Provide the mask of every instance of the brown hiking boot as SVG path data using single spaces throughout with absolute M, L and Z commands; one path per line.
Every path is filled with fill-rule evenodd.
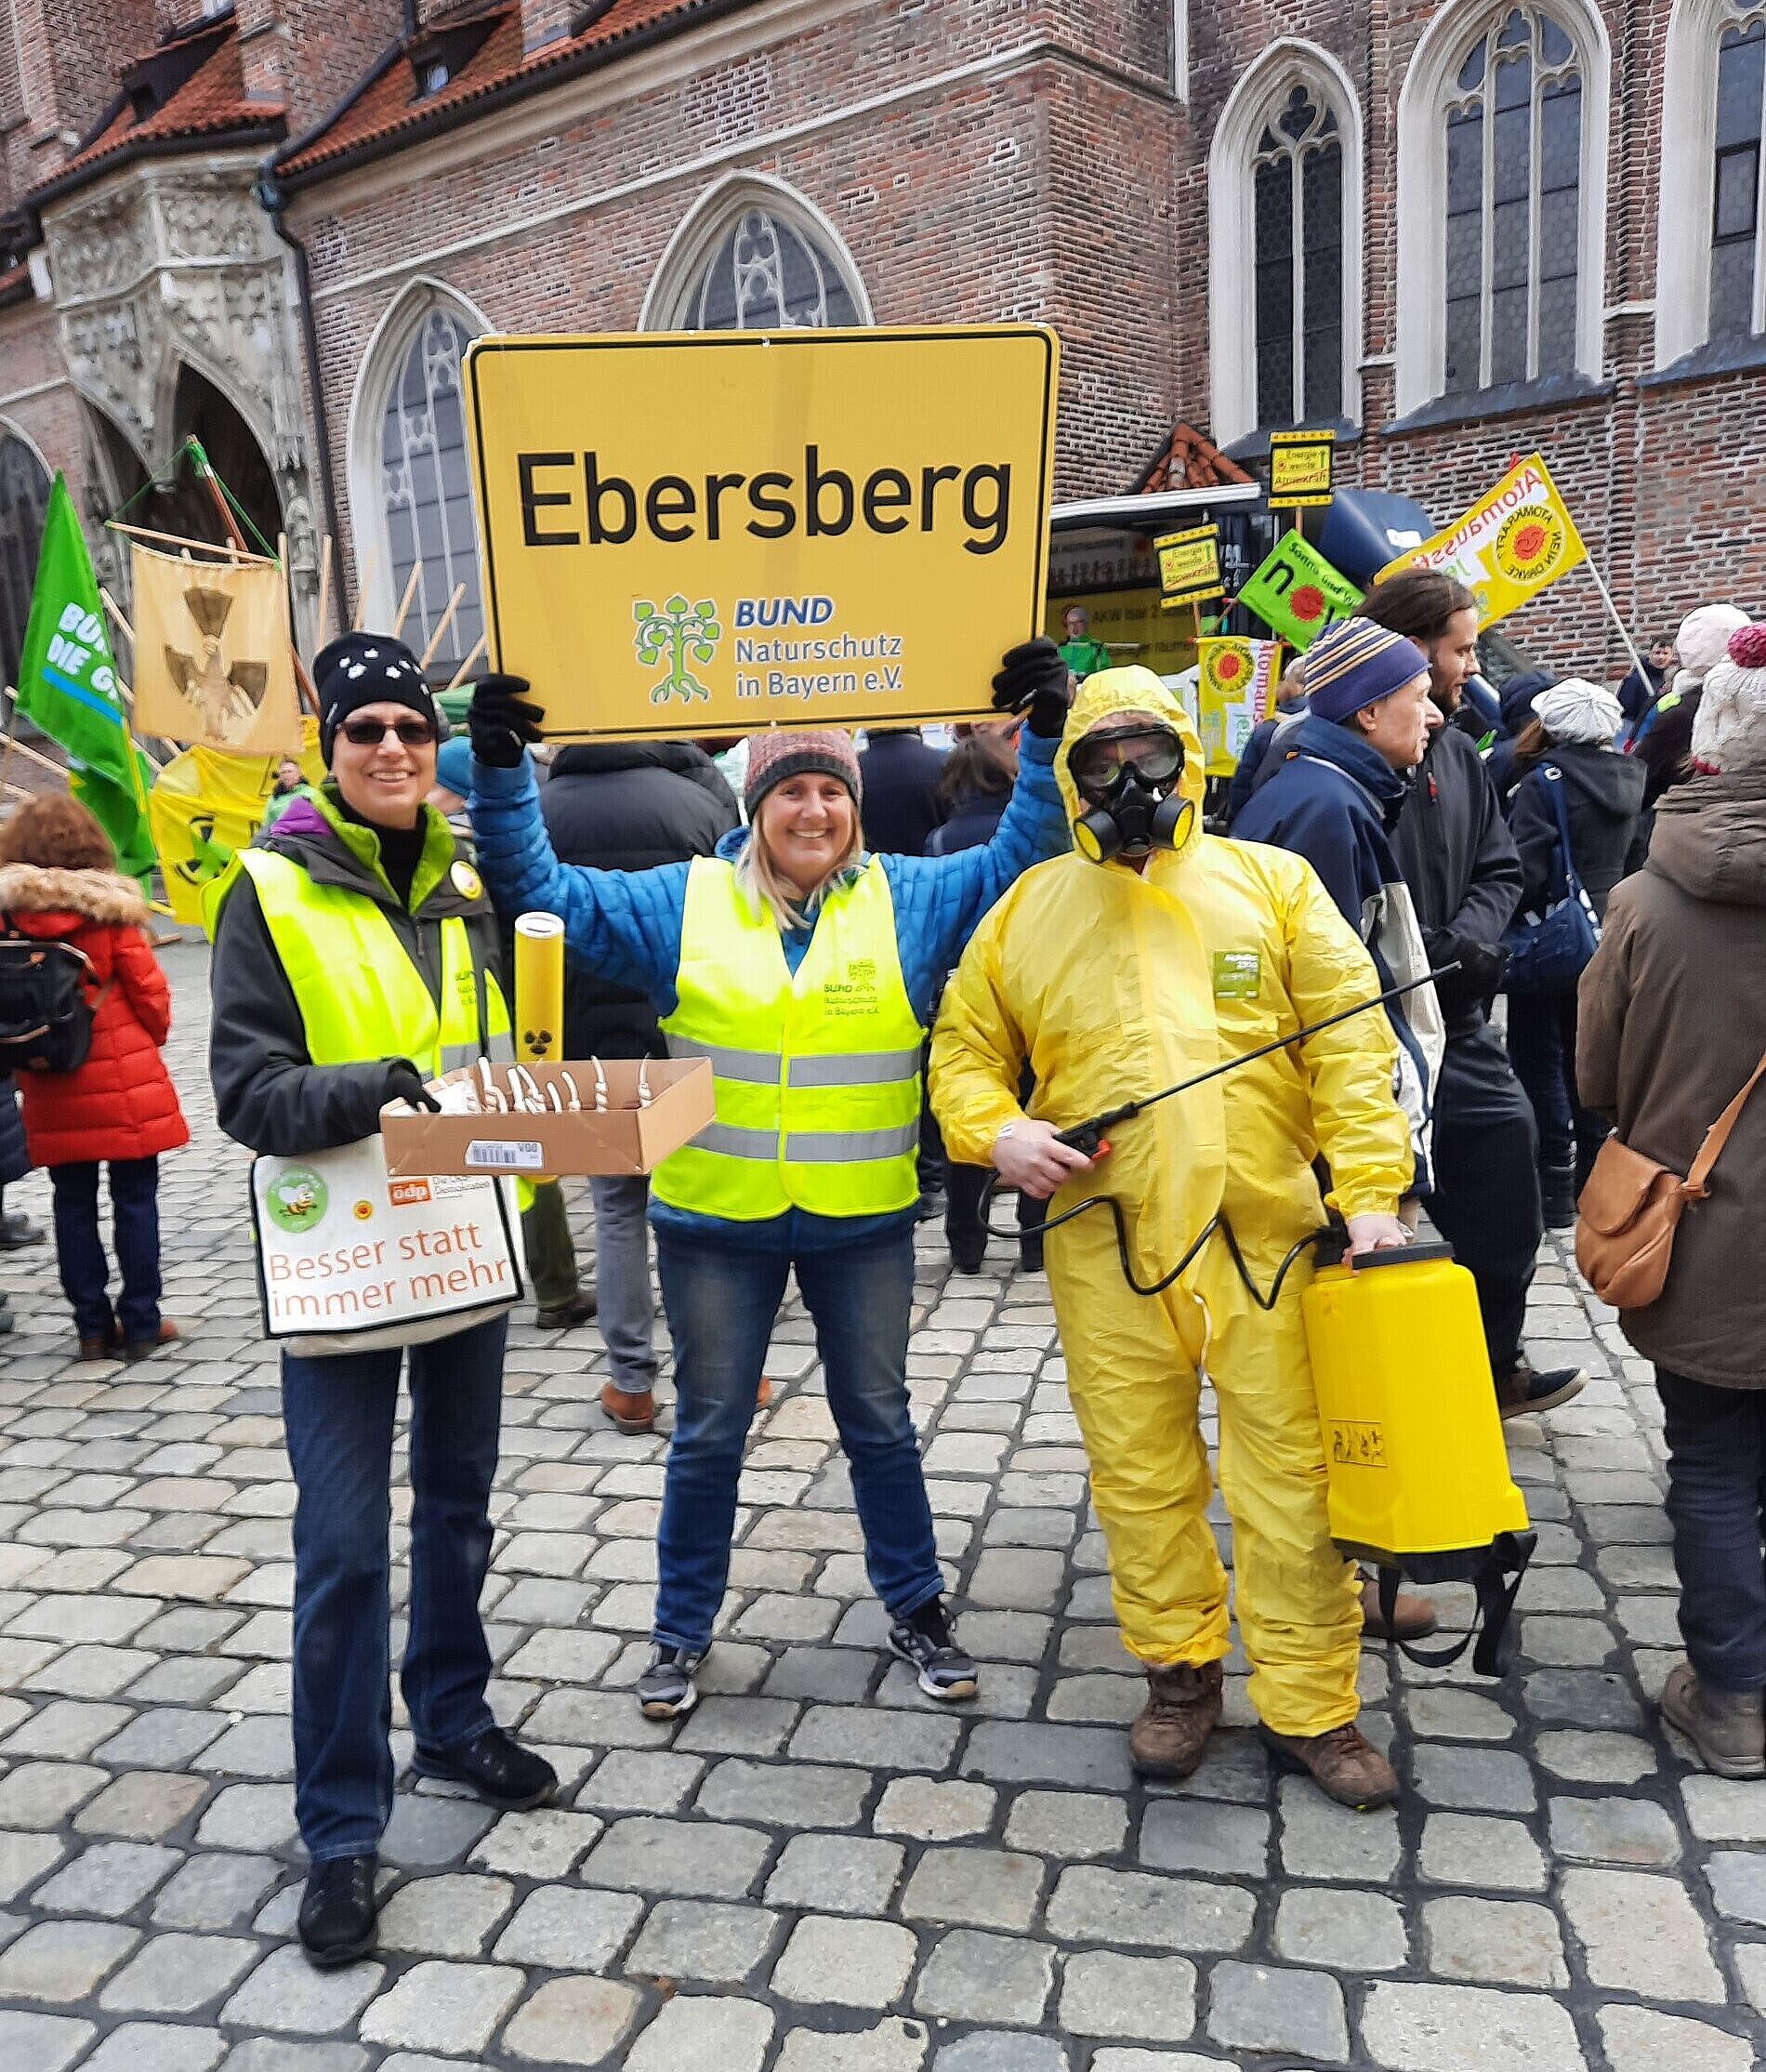
M 1359 1576 L 1364 1639 L 1412 1641 L 1429 1636 L 1437 1630 L 1438 1617 L 1431 1601 L 1402 1590 L 1396 1596 L 1392 1622 L 1389 1625 L 1381 1614 L 1378 1577 L 1363 1570 Z
M 600 1392 L 600 1405 L 622 1433 L 632 1435 L 647 1433 L 652 1429 L 654 1419 L 653 1394 L 651 1391 L 626 1392 L 610 1381 L 604 1384 Z
M 1736 1692 L 1720 1690 L 1701 1681 L 1690 1663 L 1682 1660 L 1670 1670 L 1662 1695 L 1662 1710 L 1668 1722 L 1693 1741 L 1707 1770 L 1722 1777 L 1757 1778 L 1766 1775 L 1766 1715 L 1760 1691 Z
M 1200 1665 L 1147 1666 L 1148 1697 L 1129 1731 L 1130 1758 L 1135 1772 L 1153 1778 L 1183 1778 L 1198 1767 L 1208 1737 L 1222 1714 L 1222 1669 L 1218 1660 Z
M 1263 1731 L 1271 1746 L 1289 1766 L 1308 1772 L 1328 1798 L 1358 1811 L 1391 1803 L 1399 1795 L 1399 1782 L 1389 1762 L 1351 1722 L 1315 1736 L 1279 1735 L 1266 1726 Z

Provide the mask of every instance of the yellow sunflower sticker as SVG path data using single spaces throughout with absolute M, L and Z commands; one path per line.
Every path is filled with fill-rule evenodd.
M 1557 573 L 1568 547 L 1567 530 L 1558 512 L 1549 501 L 1524 505 L 1507 519 L 1498 531 L 1493 551 L 1498 571 L 1512 581 L 1533 587 L 1541 586 Z

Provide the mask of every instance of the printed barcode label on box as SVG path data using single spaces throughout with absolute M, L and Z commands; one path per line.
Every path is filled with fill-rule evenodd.
M 515 1171 L 538 1171 L 543 1169 L 542 1144 L 534 1141 L 472 1140 L 467 1146 L 466 1162 L 468 1167 Z

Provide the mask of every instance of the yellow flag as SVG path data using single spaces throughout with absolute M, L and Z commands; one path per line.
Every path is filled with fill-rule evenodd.
M 178 559 L 131 543 L 137 732 L 238 756 L 260 758 L 286 756 L 300 737 L 286 591 L 281 571 L 270 561 L 251 561 L 231 565 Z
M 1588 558 L 1586 548 L 1540 455 L 1535 453 L 1519 463 L 1453 525 L 1395 559 L 1379 572 L 1378 581 L 1413 566 L 1439 570 L 1464 583 L 1477 600 L 1481 625 L 1491 624 L 1508 615 Z
M 275 784 L 277 758 L 241 758 L 194 746 L 178 755 L 160 772 L 148 800 L 150 823 L 161 862 L 168 904 L 176 919 L 183 925 L 203 926 L 202 895 L 204 887 L 257 833 Z M 326 773 L 318 749 L 316 722 L 308 718 L 303 724 L 303 747 L 298 759 L 307 780 L 317 786 Z
M 1235 770 L 1254 730 L 1273 709 L 1274 689 L 1279 679 L 1282 643 L 1237 637 L 1205 639 L 1199 643 L 1199 730 L 1206 757 L 1206 769 L 1208 777 L 1230 775 Z

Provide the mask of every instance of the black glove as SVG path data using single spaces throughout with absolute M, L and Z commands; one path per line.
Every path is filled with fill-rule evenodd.
M 1437 982 L 1437 991 L 1443 1011 L 1449 1018 L 1482 1010 L 1486 1010 L 1502 982 L 1508 957 L 1499 946 L 1482 944 L 1467 935 L 1448 930 L 1430 931 L 1425 938 L 1425 947 L 1431 968 L 1456 961 L 1460 970 Z
M 1003 667 L 993 677 L 993 706 L 999 711 L 1026 712 L 1030 732 L 1046 738 L 1059 738 L 1064 728 L 1069 704 L 1069 666 L 1053 641 L 1038 637 L 1010 649 L 1003 657 Z
M 524 746 L 540 740 L 545 709 L 528 700 L 529 681 L 520 677 L 494 673 L 476 681 L 468 712 L 468 725 L 473 755 L 488 766 L 512 769 L 520 762 Z
M 401 1058 L 392 1061 L 387 1065 L 381 1095 L 381 1106 L 399 1101 L 432 1113 L 441 1113 L 440 1104 L 430 1093 L 415 1065 L 408 1060 Z

